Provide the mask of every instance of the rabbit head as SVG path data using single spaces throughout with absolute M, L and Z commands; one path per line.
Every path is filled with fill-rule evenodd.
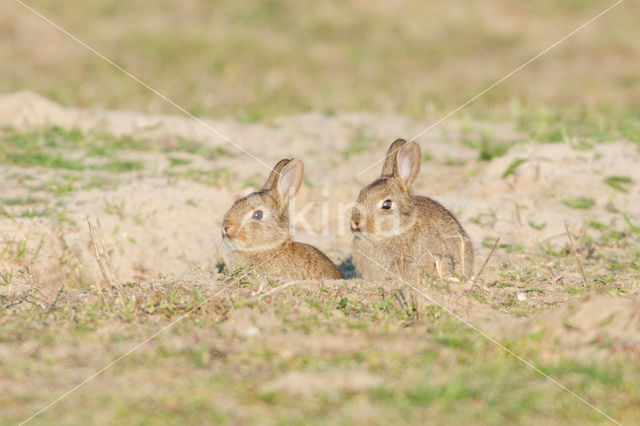
M 298 192 L 303 178 L 304 170 L 303 162 L 298 159 L 283 159 L 276 164 L 262 189 L 236 201 L 224 216 L 222 228 L 223 241 L 233 250 L 242 251 L 260 251 L 275 248 L 289 239 L 289 220 L 288 207 L 290 199 Z
M 351 224 L 351 229 L 356 238 L 381 239 L 398 235 L 408 230 L 416 223 L 417 211 L 411 190 L 412 185 L 419 173 L 421 160 L 421 152 L 417 143 L 398 139 L 390 146 L 385 159 L 380 177 L 360 191 L 356 204 L 352 211 Z

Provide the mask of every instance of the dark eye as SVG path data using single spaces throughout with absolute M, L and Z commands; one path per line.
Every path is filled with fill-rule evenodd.
M 261 210 L 257 210 L 253 212 L 253 216 L 252 217 L 257 220 L 261 220 L 263 216 L 263 212 Z
M 391 209 L 392 205 L 392 201 L 390 200 L 385 200 L 382 204 L 381 208 L 384 209 Z

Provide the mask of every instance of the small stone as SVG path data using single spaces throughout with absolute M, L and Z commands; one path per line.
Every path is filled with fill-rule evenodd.
M 254 326 L 250 326 L 243 332 L 243 336 L 246 338 L 249 338 L 254 337 L 259 334 L 260 330 L 256 327 Z

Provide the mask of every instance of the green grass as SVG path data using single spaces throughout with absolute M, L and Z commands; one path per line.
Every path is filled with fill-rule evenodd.
M 212 147 L 197 141 L 181 137 L 156 139 L 152 138 L 135 138 L 128 136 L 119 136 L 97 131 L 83 132 L 77 129 L 63 129 L 55 126 L 25 131 L 8 126 L 0 130 L 0 160 L 3 164 L 21 167 L 38 167 L 43 172 L 39 178 L 23 178 L 32 193 L 43 191 L 61 197 L 78 190 L 99 189 L 112 189 L 118 186 L 120 179 L 116 174 L 136 172 L 141 175 L 157 173 L 154 155 L 166 154 L 170 165 L 180 171 L 167 171 L 169 176 L 198 181 L 213 186 L 230 185 L 234 174 L 226 167 L 220 167 L 210 171 L 195 168 L 179 169 L 183 166 L 188 166 L 197 157 L 207 160 L 213 160 L 234 155 L 221 145 Z M 36 198 L 28 197 L 24 199 L 7 199 L 2 201 L 3 205 L 13 206 L 34 204 Z M 134 155 L 136 159 L 127 158 Z
M 30 197 L 25 197 L 27 198 L 12 198 L 4 199 L 0 200 L 1 203 L 10 206 L 25 205 L 34 204 L 40 201 Z
M 90 159 L 99 160 L 106 157 L 111 160 L 103 167 L 119 170 L 129 171 L 136 166 L 131 163 L 127 166 L 121 167 L 125 160 L 120 160 L 116 157 L 124 152 L 147 152 L 151 151 L 166 152 L 182 152 L 192 154 L 197 154 L 210 159 L 232 155 L 223 147 L 209 147 L 200 142 L 180 137 L 175 139 L 139 139 L 128 136 L 116 136 L 99 131 L 83 132 L 77 129 L 64 129 L 53 126 L 36 130 L 20 131 L 10 127 L 0 130 L 0 162 L 22 166 L 36 166 L 48 168 L 82 171 L 86 168 L 85 162 Z
M 602 416 L 444 312 L 398 286 L 370 288 L 355 279 L 330 288 L 321 283 L 302 289 L 294 287 L 258 301 L 254 292 L 282 284 L 249 277 L 218 296 L 43 413 L 36 422 L 70 424 L 109 423 L 158 424 L 349 424 L 353 423 L 414 424 L 568 424 L 606 423 Z M 597 1 L 534 2 L 498 1 L 375 3 L 353 1 L 304 3 L 281 1 L 164 2 L 160 9 L 144 3 L 103 0 L 81 4 L 72 0 L 65 9 L 48 0 L 34 7 L 195 115 L 277 126 L 277 116 L 303 112 L 324 112 L 340 119 L 342 111 L 403 113 L 426 125 L 433 123 L 605 8 Z M 18 423 L 227 285 L 213 276 L 126 283 L 122 303 L 110 296 L 100 299 L 93 284 L 84 281 L 73 266 L 55 308 L 49 295 L 34 288 L 24 298 L 8 291 L 55 271 L 42 271 L 34 263 L 50 249 L 28 235 L 0 245 L 0 265 L 11 265 L 0 273 L 1 425 Z M 617 9 L 480 97 L 450 119 L 463 121 L 461 140 L 477 150 L 479 160 L 497 159 L 522 140 L 538 143 L 566 142 L 579 149 L 622 139 L 640 144 L 640 89 L 635 62 L 638 4 L 626 1 Z M 77 190 L 111 190 L 132 174 L 190 180 L 213 186 L 231 186 L 234 171 L 218 164 L 208 169 L 201 160 L 223 160 L 238 153 L 190 139 L 130 137 L 52 127 L 27 132 L 7 126 L 0 129 L 0 163 L 6 167 L 31 167 L 20 182 L 32 196 L 3 198 L 0 214 L 12 219 L 45 218 L 68 225 L 63 198 Z M 514 322 L 587 294 L 626 296 L 636 290 L 640 274 L 637 215 L 620 213 L 619 222 L 590 221 L 578 246 L 590 282 L 581 284 L 570 245 L 545 243 L 531 252 L 514 241 L 502 241 L 486 292 L 480 287 L 465 292 L 453 283 L 426 283 L 424 287 L 447 300 L 461 300 L 461 314 L 477 304 Z M 67 106 L 179 113 L 165 101 L 47 26 L 29 23 L 24 8 L 8 6 L 0 25 L 7 42 L 0 44 L 0 57 L 12 58 L 10 67 L 0 69 L 0 92 L 31 89 Z M 624 424 L 639 423 L 640 383 L 637 348 L 596 341 L 567 347 L 544 332 L 498 340 Z M 368 131 L 357 124 L 341 155 L 343 161 L 356 159 L 375 143 Z M 229 330 L 241 308 L 256 316 L 260 332 L 251 338 Z M 520 135 L 506 139 L 468 123 L 514 123 Z M 633 193 L 636 183 L 631 176 L 602 176 L 603 182 L 618 193 Z M 141 224 L 131 205 L 105 201 L 103 212 Z M 596 204 L 591 198 L 578 196 L 562 201 L 571 208 L 588 209 Z M 473 220 L 482 227 L 493 228 L 500 215 L 490 210 Z M 303 374 L 302 384 L 273 385 L 290 374 Z M 517 158 L 503 171 L 503 179 L 515 174 L 525 161 Z M 73 243 L 59 258 L 61 267 L 77 257 Z M 444 162 L 453 166 L 466 164 L 451 152 Z M 167 160 L 169 170 L 156 172 L 157 156 Z M 548 224 L 530 221 L 529 227 L 542 231 Z M 34 40 L 47 40 L 46 50 L 33 45 Z M 481 245 L 491 248 L 495 239 L 485 238 Z M 374 380 L 356 380 L 354 372 Z M 219 259 L 213 270 L 226 269 Z M 423 161 L 433 160 L 424 150 Z
M 465 144 L 478 150 L 479 152 L 479 160 L 485 161 L 489 161 L 494 158 L 501 157 L 508 151 L 510 147 L 516 143 L 515 141 L 497 141 L 491 133 L 485 130 L 478 138 L 472 138 L 464 137 L 461 141 Z
M 580 423 L 605 422 L 601 415 L 446 313 L 419 316 L 407 327 L 403 306 L 391 293 L 364 293 L 336 288 L 317 291 L 291 288 L 265 301 L 258 302 L 249 296 L 258 287 L 254 277 L 243 284 L 236 284 L 224 303 L 209 305 L 187 317 L 36 418 L 41 422 L 85 423 L 97 417 L 109 422 L 180 423 L 290 422 L 319 423 L 334 421 L 422 424 L 426 415 L 432 422 L 479 423 Z M 0 326 L 0 342 L 16 346 L 16 351 L 4 359 L 10 384 L 15 384 L 0 416 L 2 422 L 17 422 L 28 416 L 156 330 L 191 309 L 223 284 L 187 285 L 168 282 L 156 283 L 156 291 L 134 282 L 126 285 L 124 306 L 108 298 L 103 304 L 89 288 L 81 292 L 92 301 L 86 303 L 64 292 L 56 307 L 49 313 L 26 303 L 11 309 Z M 569 357 L 548 356 L 559 348 L 541 333 L 501 342 L 610 415 L 626 423 L 638 420 L 634 407 L 640 400 L 640 367 L 613 356 L 597 363 Z M 225 325 L 239 308 L 255 315 L 281 319 L 281 327 L 258 322 L 266 336 L 247 339 L 229 332 Z M 309 381 L 277 386 L 278 380 L 292 373 L 304 375 Z M 26 357 L 18 343 L 33 335 L 37 351 Z M 349 381 L 355 371 L 374 379 L 369 382 Z M 80 363 L 85 366 L 80 374 L 63 374 Z M 33 372 L 54 368 L 58 373 L 33 376 Z M 331 381 L 327 377 L 343 377 L 344 381 Z M 339 316 L 332 314 L 337 306 L 343 313 Z M 373 300 L 379 300 L 379 308 L 373 308 Z M 367 326 L 353 328 L 354 321 Z
M 627 176 L 610 176 L 604 179 L 604 183 L 608 185 L 617 191 L 625 193 L 629 192 L 628 191 L 628 185 L 632 184 L 633 180 Z
M 523 247 L 519 244 L 511 244 L 502 242 L 497 245 L 497 249 L 498 248 L 504 249 L 507 253 L 517 252 L 518 251 L 522 251 Z M 482 242 L 483 247 L 489 248 L 493 247 L 495 243 L 495 239 L 491 237 L 485 237 Z
M 113 159 L 108 162 L 104 167 L 105 170 L 112 172 L 126 172 L 142 170 L 144 166 L 143 162 L 139 161 L 118 159 Z
M 584 144 L 612 141 L 621 139 L 633 142 L 640 143 L 640 121 L 636 112 L 630 110 L 616 113 L 614 109 L 606 108 L 600 111 L 591 111 L 570 107 L 561 111 L 551 112 L 547 109 L 535 109 L 519 112 L 511 117 L 516 121 L 519 129 L 529 135 L 533 140 L 545 143 L 553 143 L 567 141 L 575 139 Z
M 197 168 L 189 168 L 182 172 L 178 173 L 170 172 L 169 175 L 175 178 L 189 180 L 212 186 L 228 186 L 232 184 L 234 175 L 233 171 L 226 167 L 219 167 L 212 170 L 204 170 Z
M 590 0 L 565 2 L 469 1 L 464 3 L 408 1 L 400 7 L 389 5 L 370 6 L 356 0 L 341 2 L 338 9 L 332 2 L 302 5 L 292 1 L 196 2 L 187 11 L 178 0 L 168 0 L 159 10 L 150 10 L 141 0 L 127 3 L 99 0 L 87 8 L 58 8 L 50 0 L 37 4 L 40 11 L 157 90 L 197 116 L 231 117 L 244 122 L 264 121 L 282 115 L 310 111 L 398 111 L 431 123 L 459 106 L 604 9 L 602 3 Z M 605 141 L 618 137 L 640 141 L 638 78 L 634 61 L 629 59 L 635 47 L 637 4 L 627 1 L 562 46 L 562 55 L 547 54 L 465 107 L 463 114 L 484 119 L 517 119 L 525 133 L 542 142 L 556 142 L 576 136 Z M 9 35 L 0 56 L 13 58 L 12 67 L 0 71 L 0 93 L 30 88 L 66 105 L 176 112 L 175 108 L 99 58 L 64 37 L 49 37 L 51 28 L 45 25 L 33 28 L 13 27 L 27 12 L 22 7 L 9 8 L 0 30 Z M 32 39 L 23 36 L 29 32 L 36 39 L 47 39 L 49 48 L 43 53 L 34 48 Z M 494 157 L 501 149 L 483 153 Z M 15 50 L 34 54 L 11 55 Z M 586 89 L 590 102 L 584 102 Z
M 504 179 L 511 175 L 516 171 L 519 166 L 523 164 L 526 160 L 521 158 L 518 158 L 511 162 L 507 168 L 505 170 L 501 176 L 502 179 Z
M 580 196 L 578 197 L 569 197 L 562 200 L 563 204 L 574 209 L 588 209 L 595 205 L 595 202 L 592 198 Z
M 169 159 L 171 166 L 181 166 L 191 164 L 192 160 L 186 158 L 174 157 L 169 157 Z
M 194 312 L 41 415 L 40 422 L 86 423 L 98 417 L 107 422 L 165 423 L 170 422 L 276 423 L 281 422 L 322 423 L 337 421 L 391 423 L 423 424 L 425 416 L 435 422 L 498 424 L 513 423 L 603 423 L 605 418 L 465 325 L 411 291 L 393 283 L 369 285 L 356 279 L 331 285 L 316 283 L 302 287 L 292 286 L 259 300 L 255 292 L 271 290 L 283 283 L 248 276 Z M 68 282 L 55 307 L 48 313 L 52 301 L 35 292 L 22 303 L 19 295 L 0 297 L 0 343 L 14 348 L 3 360 L 2 369 L 11 397 L 0 401 L 1 422 L 19 422 L 118 356 L 216 293 L 227 281 L 199 277 L 159 278 L 152 282 L 125 283 L 122 305 L 116 296 L 97 297 L 95 287 Z M 503 263 L 486 293 L 479 288 L 468 293 L 447 282 L 426 283 L 429 292 L 472 309 L 476 301 L 511 318 L 536 314 L 559 297 L 577 298 L 589 294 L 626 294 L 640 276 L 640 255 L 635 234 L 593 221 L 577 251 L 594 250 L 583 262 L 590 281 L 587 287 L 564 275 L 575 266 L 568 244 L 558 252 L 520 252 L 515 264 Z M 638 421 L 636 406 L 640 400 L 640 368 L 624 355 L 635 349 L 605 338 L 616 317 L 609 316 L 596 325 L 603 338 L 566 346 L 545 328 L 504 338 L 494 330 L 490 333 L 500 342 L 618 420 L 632 424 Z M 9 242 L 0 255 L 27 266 L 42 248 L 34 241 L 22 239 Z M 29 272 L 16 270 L 0 276 L 4 288 Z M 244 336 L 247 311 L 260 331 L 251 337 Z M 114 214 L 131 217 L 124 203 L 104 208 Z M 577 334 L 573 320 L 563 318 L 559 327 Z M 513 250 L 516 245 L 504 243 L 500 249 Z M 528 295 L 525 302 L 515 296 L 522 291 Z
M 349 141 L 348 146 L 341 152 L 343 160 L 347 161 L 353 156 L 368 151 L 373 143 L 373 139 L 365 133 L 362 129 L 358 129 L 354 135 Z

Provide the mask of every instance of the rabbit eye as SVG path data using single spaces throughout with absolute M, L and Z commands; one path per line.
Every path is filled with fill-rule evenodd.
M 392 201 L 390 200 L 385 200 L 382 204 L 381 208 L 384 209 L 391 209 L 392 205 Z
M 263 212 L 260 210 L 256 210 L 255 212 L 254 210 L 252 217 L 257 220 L 261 220 L 263 216 Z

